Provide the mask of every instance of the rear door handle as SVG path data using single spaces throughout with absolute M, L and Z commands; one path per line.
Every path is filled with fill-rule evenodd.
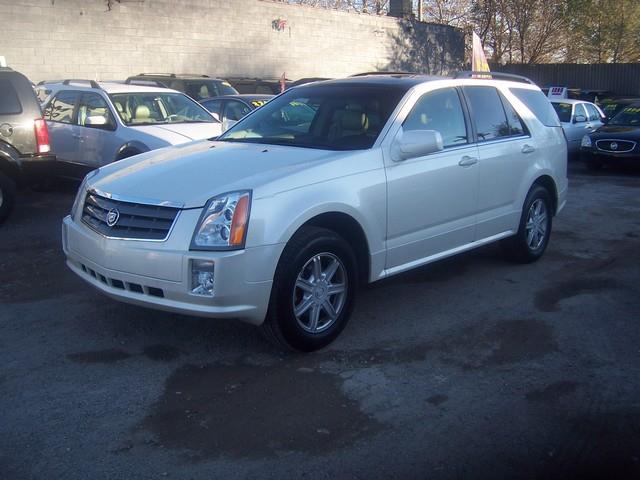
M 464 167 L 468 167 L 473 165 L 477 163 L 478 159 L 474 157 L 467 156 L 463 156 L 461 160 L 457 163 L 461 166 Z
M 522 148 L 521 150 L 523 154 L 533 153 L 535 150 L 535 148 L 527 144 L 525 144 Z

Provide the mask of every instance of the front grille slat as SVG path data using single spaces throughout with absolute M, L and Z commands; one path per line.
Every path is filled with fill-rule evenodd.
M 636 142 L 627 140 L 616 140 L 605 139 L 601 140 L 597 140 L 596 143 L 598 150 L 614 153 L 626 153 L 630 152 L 634 150 L 636 146 Z M 616 144 L 614 149 L 612 144 Z
M 82 219 L 84 223 L 94 230 L 103 235 L 113 238 L 160 241 L 166 239 L 179 212 L 179 208 L 130 202 L 103 197 L 93 192 L 87 192 L 83 208 Z M 116 213 L 118 218 L 114 225 L 109 226 L 107 220 L 110 212 Z

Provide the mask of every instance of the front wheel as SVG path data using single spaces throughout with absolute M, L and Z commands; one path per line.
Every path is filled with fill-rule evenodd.
M 526 197 L 517 234 L 503 241 L 502 244 L 509 259 L 522 263 L 531 263 L 541 258 L 548 245 L 552 226 L 552 202 L 548 190 L 539 185 L 534 185 Z
M 308 352 L 320 349 L 332 342 L 346 326 L 352 310 L 357 283 L 357 267 L 354 253 L 348 243 L 333 231 L 317 227 L 303 227 L 290 241 L 285 248 L 276 270 L 268 313 L 261 329 L 269 340 L 286 349 Z

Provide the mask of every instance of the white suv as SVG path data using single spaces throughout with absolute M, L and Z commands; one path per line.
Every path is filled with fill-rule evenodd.
M 159 148 L 218 136 L 221 132 L 221 124 L 207 110 L 187 96 L 177 91 L 162 88 L 83 80 L 65 80 L 64 82 L 39 85 L 48 94 L 42 109 L 49 129 L 52 150 L 56 152 L 58 162 L 56 174 L 82 178 L 87 172 L 118 160 Z
M 310 352 L 329 344 L 347 324 L 359 282 L 372 282 L 501 239 L 511 258 L 527 263 L 540 259 L 549 241 L 553 216 L 563 208 L 567 192 L 567 146 L 556 113 L 538 87 L 522 81 L 503 81 L 494 73 L 492 79 L 460 78 L 449 79 L 411 75 L 364 76 L 294 87 L 244 118 L 215 141 L 204 141 L 144 154 L 90 173 L 81 186 L 71 213 L 63 221 L 63 243 L 69 267 L 86 281 L 117 300 L 181 313 L 211 317 L 236 317 L 260 326 L 270 338 L 289 348 Z

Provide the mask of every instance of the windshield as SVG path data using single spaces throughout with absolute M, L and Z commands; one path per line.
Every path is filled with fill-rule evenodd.
M 560 121 L 567 123 L 571 121 L 572 105 L 568 103 L 560 103 L 552 102 L 552 106 L 553 106 L 558 116 Z
M 201 106 L 184 95 L 177 93 L 143 92 L 123 93 L 109 95 L 119 116 L 126 126 L 186 123 L 201 123 L 216 122 L 214 118 Z
M 212 97 L 224 95 L 234 95 L 239 93 L 226 81 L 206 80 L 190 80 L 185 82 L 185 93 L 195 100 L 200 100 Z
M 626 107 L 609 121 L 609 125 L 616 125 L 639 126 L 640 124 L 640 107 Z
M 261 143 L 333 150 L 354 150 L 371 148 L 396 105 L 404 94 L 404 90 L 391 87 L 373 86 L 363 86 L 325 85 L 322 86 L 295 88 L 270 101 L 250 115 L 243 119 L 218 139 L 225 141 Z

